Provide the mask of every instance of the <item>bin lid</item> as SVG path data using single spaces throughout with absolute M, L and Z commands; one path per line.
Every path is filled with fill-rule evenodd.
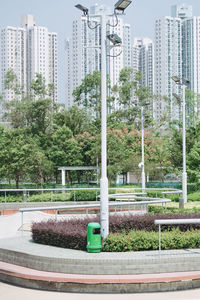
M 96 228 L 100 228 L 100 224 L 96 222 L 92 222 L 88 224 L 88 227 Z

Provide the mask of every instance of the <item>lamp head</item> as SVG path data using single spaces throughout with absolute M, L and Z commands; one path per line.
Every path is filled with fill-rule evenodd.
M 85 7 L 79 4 L 78 4 L 76 5 L 75 6 L 75 7 L 81 10 L 84 14 L 85 15 L 89 14 L 88 13 L 88 8 Z
M 142 168 L 143 166 L 143 162 L 140 162 L 138 165 L 139 168 Z
M 119 0 L 115 5 L 115 10 L 118 10 L 124 12 L 124 10 L 133 2 L 129 0 Z
M 172 80 L 177 84 L 181 83 L 180 82 L 180 78 L 176 76 L 172 76 Z
M 179 102 L 181 101 L 181 97 L 177 94 L 176 93 L 172 93 L 173 97 Z
M 190 81 L 188 79 L 184 78 L 183 77 L 183 81 L 185 85 L 189 85 L 190 83 Z
M 118 45 L 122 44 L 122 39 L 116 34 L 108 34 L 107 37 L 114 45 Z

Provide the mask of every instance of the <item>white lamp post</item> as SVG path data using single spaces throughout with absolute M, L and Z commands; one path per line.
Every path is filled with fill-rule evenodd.
M 144 158 L 144 117 L 143 112 L 144 110 L 142 105 L 141 110 L 141 138 L 142 154 L 142 160 L 141 164 L 142 172 L 142 190 L 144 193 L 145 189 L 145 173 Z
M 182 114 L 183 121 L 182 119 L 182 138 L 183 140 L 182 145 L 183 159 L 183 163 L 182 182 L 182 188 L 183 202 L 186 203 L 187 203 L 187 181 L 186 162 L 186 133 L 185 118 L 186 112 L 185 114 L 186 108 L 185 97 L 185 93 L 187 86 L 189 83 L 189 81 L 188 80 L 183 78 L 182 80 L 176 76 L 173 76 L 172 78 L 175 83 L 181 86 L 182 90 L 182 99 L 183 103 Z
M 101 35 L 101 95 L 101 167 L 100 190 L 100 216 L 101 230 L 101 234 L 104 240 L 108 236 L 109 232 L 109 216 L 108 193 L 108 188 L 107 167 L 107 92 L 106 94 L 107 88 L 107 83 L 106 60 L 106 37 L 113 43 L 114 46 L 120 45 L 120 41 L 119 37 L 115 34 L 110 35 L 106 36 L 106 28 L 107 22 L 105 14 L 103 14 L 94 16 L 95 18 L 100 17 Z M 127 0 L 120 0 L 115 4 L 115 8 L 114 15 L 117 17 L 116 9 L 117 10 L 123 13 L 127 6 L 133 1 Z M 79 4 L 75 6 L 82 11 L 83 11 L 84 15 L 88 17 L 88 26 L 92 29 L 96 28 L 98 25 L 93 28 L 91 28 L 89 24 L 89 20 L 88 9 Z M 117 24 L 113 26 L 114 25 L 107 24 L 113 27 L 117 26 Z

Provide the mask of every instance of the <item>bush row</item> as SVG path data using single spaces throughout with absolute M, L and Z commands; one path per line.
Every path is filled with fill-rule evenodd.
M 124 233 L 120 234 L 111 234 L 105 239 L 103 247 L 103 251 L 108 252 L 119 252 L 134 251 L 157 250 L 159 246 L 159 238 L 157 232 L 135 231 L 130 231 L 129 234 Z M 200 230 L 194 230 L 182 232 L 178 229 L 173 229 L 172 231 L 168 231 L 162 232 L 161 245 L 161 249 L 166 250 L 173 249 L 196 248 L 200 248 Z
M 67 248 L 83 250 L 86 250 L 87 231 L 87 227 L 88 223 L 93 222 L 99 222 L 99 217 L 92 218 L 88 217 L 82 219 L 75 219 L 58 221 L 54 220 L 51 220 L 43 222 L 33 223 L 32 228 L 32 237 L 34 241 L 38 243 L 57 246 Z M 128 235 L 132 230 L 137 231 L 145 231 L 147 235 L 151 232 L 155 232 L 158 231 L 158 226 L 154 225 L 154 219 L 161 219 L 186 218 L 186 215 L 182 214 L 174 215 L 170 214 L 168 215 L 156 215 L 134 216 L 119 216 L 117 215 L 110 217 L 109 227 L 109 231 L 114 234 L 122 234 L 122 241 L 126 234 Z M 180 231 L 185 232 L 192 229 L 200 229 L 200 225 L 196 224 L 185 224 L 179 226 Z M 168 226 L 162 225 L 162 231 L 166 230 L 170 231 L 178 225 L 171 226 L 173 225 Z M 200 218 L 200 214 L 193 214 L 191 215 L 187 215 L 187 218 Z
M 161 206 L 151 205 L 149 205 L 148 208 L 148 212 L 152 214 L 170 214 L 168 213 L 175 214 L 180 214 L 178 213 L 187 214 L 193 214 L 200 213 L 200 206 L 199 208 L 195 207 L 190 209 L 189 208 L 185 209 L 181 209 L 174 207 L 167 207 L 165 208 Z
M 89 222 L 97 221 L 94 219 L 84 218 L 86 219 L 75 219 L 58 221 L 54 220 L 50 220 L 42 222 L 32 224 L 32 237 L 34 242 L 43 244 L 56 246 L 66 248 L 82 250 L 86 250 L 87 236 L 87 226 Z
M 67 201 L 95 201 L 99 200 L 99 191 L 93 190 L 79 190 L 77 191 L 73 191 L 62 193 L 62 191 L 58 192 L 45 192 L 40 194 L 38 193 L 29 195 L 29 197 L 27 194 L 26 201 L 29 202 L 46 202 Z M 5 195 L 0 197 L 0 203 L 11 202 L 23 202 L 24 200 L 22 191 L 21 193 L 20 191 L 18 195 Z M 115 190 L 111 190 L 110 189 L 109 194 L 111 194 L 115 193 Z
M 115 233 L 121 233 L 123 232 L 128 233 L 132 230 L 144 230 L 148 232 L 154 231 L 158 231 L 158 226 L 153 223 L 157 219 L 182 219 L 186 218 L 189 219 L 193 219 L 200 218 L 200 213 L 186 214 L 182 213 L 172 214 L 167 213 L 169 214 L 159 214 L 137 215 L 115 215 L 110 217 L 110 232 Z M 186 231 L 192 228 L 196 229 L 200 229 L 200 224 L 184 224 L 182 225 L 163 225 L 162 228 L 164 230 L 170 230 L 173 228 L 179 227 L 181 231 Z
M 27 194 L 27 198 L 26 201 L 29 202 L 41 202 L 62 201 L 94 201 L 99 200 L 99 191 L 91 190 L 81 190 L 77 191 L 73 191 L 62 193 L 61 191 L 59 192 L 45 192 L 40 194 L 36 192 L 32 192 L 29 196 Z M 22 191 L 17 194 L 17 196 L 15 192 L 7 192 L 5 198 L 5 192 L 1 192 L 3 193 L 0 197 L 0 202 L 23 202 L 24 200 Z M 200 201 L 200 191 L 197 191 L 193 193 L 188 195 L 188 201 Z M 162 195 L 160 191 L 148 191 L 147 194 L 148 197 L 162 197 Z M 167 195 L 167 198 L 169 198 L 173 201 L 179 202 L 179 196 L 175 195 Z M 109 194 L 111 194 L 115 193 L 115 190 L 109 190 Z

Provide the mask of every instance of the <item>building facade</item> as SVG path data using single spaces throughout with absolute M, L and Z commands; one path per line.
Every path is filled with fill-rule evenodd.
M 134 38 L 132 46 L 132 66 L 131 66 L 133 70 L 133 79 L 135 78 L 135 74 L 139 71 L 141 72 L 141 80 L 139 83 L 141 86 L 150 87 L 152 93 L 153 93 L 153 89 L 154 69 L 154 45 L 152 40 L 148 38 Z M 137 96 L 133 94 L 133 102 L 137 104 L 138 100 Z
M 17 77 L 19 85 L 24 87 L 24 92 L 26 89 L 27 76 L 26 69 L 27 64 L 26 49 L 27 51 L 26 44 L 26 30 L 22 28 L 17 28 L 8 26 L 0 31 L 0 92 L 4 97 L 8 101 L 10 101 L 16 96 L 14 91 L 12 90 L 5 89 L 4 85 L 5 79 L 5 75 L 8 70 L 13 70 Z
M 24 15 L 21 20 L 21 27 L 17 28 L 13 27 L 7 27 L 0 30 L 0 61 L 1 65 L 0 80 L 0 91 L 3 95 L 5 101 L 10 101 L 18 96 L 11 90 L 6 90 L 4 86 L 5 76 L 8 70 L 12 70 L 16 74 L 17 78 L 18 84 L 23 87 L 24 93 L 26 96 L 30 91 L 30 85 L 32 80 L 35 79 L 36 73 L 42 74 L 45 79 L 46 85 L 50 84 L 54 84 L 54 90 L 52 94 L 53 101 L 57 101 L 57 33 L 49 33 L 47 28 L 45 27 L 36 26 L 34 17 L 30 15 Z
M 189 88 L 196 94 L 200 93 L 200 17 L 193 17 L 192 10 L 192 6 L 183 4 L 181 5 L 174 5 L 171 9 L 171 17 L 166 17 L 156 20 L 155 27 L 155 65 L 154 88 L 155 94 L 160 96 L 154 103 L 154 118 L 159 119 L 167 107 L 172 120 L 174 119 L 179 120 L 181 117 L 181 111 L 182 109 L 180 103 L 178 104 L 173 95 L 175 93 L 181 96 L 181 88 L 172 81 L 171 77 L 175 75 L 181 78 L 189 79 L 190 84 Z M 163 101 L 163 96 L 167 97 L 169 101 Z M 200 109 L 195 105 L 195 111 Z
M 177 76 L 182 77 L 183 72 L 182 69 L 182 35 L 181 18 L 164 17 L 163 18 L 156 20 L 155 29 L 155 61 L 154 84 L 154 93 L 158 96 L 154 101 L 153 107 L 154 117 L 157 121 L 161 118 L 164 112 L 166 112 L 170 115 L 170 119 L 175 119 L 179 118 L 179 107 L 173 103 L 173 93 L 180 94 L 180 88 L 172 83 L 172 76 L 176 75 Z M 163 97 L 165 97 L 169 100 L 164 101 Z

